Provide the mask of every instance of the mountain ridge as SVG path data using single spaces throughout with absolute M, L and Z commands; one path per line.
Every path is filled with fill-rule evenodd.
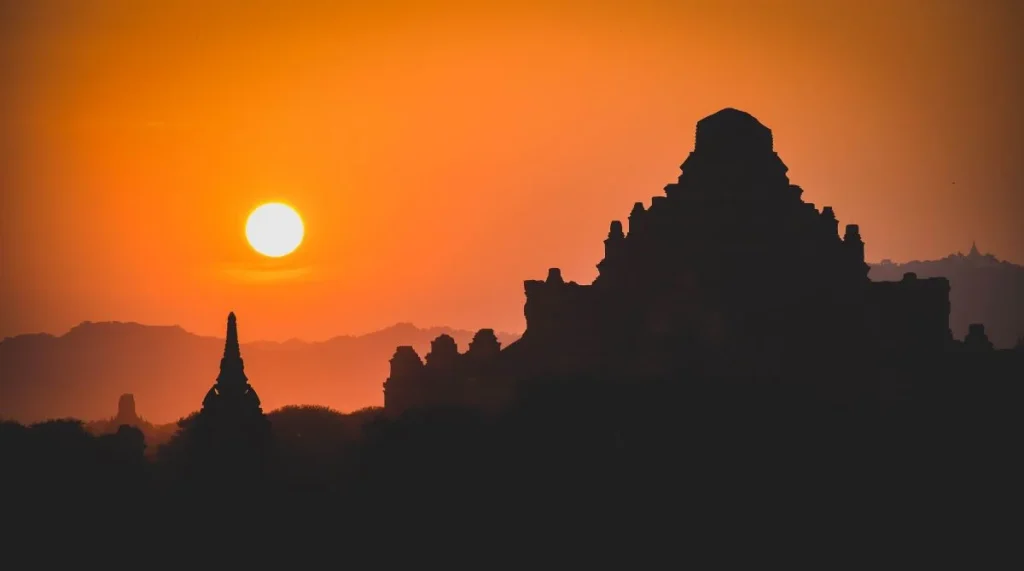
M 0 417 L 28 423 L 48 418 L 71 417 L 90 420 L 110 417 L 121 394 L 130 393 L 137 397 L 141 414 L 155 423 L 171 422 L 195 410 L 216 377 L 224 339 L 192 333 L 176 325 L 147 325 L 134 322 L 99 322 L 85 321 L 59 336 L 46 333 L 31 333 L 5 338 L 0 344 Z M 430 341 L 443 333 L 453 337 L 463 352 L 476 332 L 442 326 L 423 328 L 407 323 L 402 323 L 361 335 L 339 335 L 323 341 L 244 341 L 240 344 L 247 372 L 267 411 L 293 404 L 319 403 L 341 410 L 353 410 L 382 404 L 382 384 L 389 372 L 389 360 L 398 345 L 411 345 L 423 356 L 429 349 Z M 496 333 L 500 341 L 506 345 L 518 338 L 516 334 Z M 244 340 L 244 321 L 240 323 L 240 334 Z
M 44 337 L 55 338 L 62 338 L 74 332 L 84 329 L 103 327 L 123 327 L 127 329 L 134 327 L 142 327 L 148 329 L 178 330 L 189 335 L 201 338 L 223 340 L 223 337 L 201 334 L 190 331 L 179 325 L 147 324 L 135 321 L 128 321 L 108 320 L 104 321 L 84 320 L 61 334 L 49 332 L 37 332 L 21 333 L 0 338 L 0 343 L 19 338 Z M 293 337 L 283 341 L 261 339 L 241 342 L 241 345 L 286 345 L 296 343 L 311 345 L 326 343 L 340 339 L 355 339 L 402 329 L 425 332 L 432 332 L 436 331 L 440 334 L 451 331 L 462 332 L 477 331 L 473 330 L 438 325 L 425 327 L 416 325 L 410 322 L 397 322 L 383 328 L 362 333 L 354 334 L 343 334 L 335 335 L 326 339 L 312 341 Z M 520 333 L 503 332 L 495 331 L 500 341 L 501 337 L 518 338 Z

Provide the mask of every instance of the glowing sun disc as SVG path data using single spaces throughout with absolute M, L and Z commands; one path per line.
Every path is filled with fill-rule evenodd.
M 269 257 L 282 257 L 295 251 L 302 242 L 304 235 L 304 227 L 301 217 L 292 207 L 281 203 L 267 203 L 258 207 L 249 215 L 246 225 L 246 236 L 249 243 L 256 252 Z

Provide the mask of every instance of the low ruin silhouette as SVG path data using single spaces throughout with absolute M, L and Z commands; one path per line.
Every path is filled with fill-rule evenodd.
M 116 416 L 113 421 L 120 425 L 127 425 L 134 426 L 140 424 L 141 420 L 136 411 L 134 395 L 130 394 L 125 394 L 120 397 L 118 404 L 118 411 Z
M 966 350 L 983 352 L 990 351 L 994 349 L 993 343 L 989 340 L 985 330 L 984 324 L 970 324 L 968 333 L 963 342 L 963 346 Z
M 385 383 L 385 408 L 398 414 L 412 407 L 487 401 L 513 394 L 524 380 L 552 377 L 655 378 L 684 374 L 725 378 L 812 379 L 827 371 L 831 388 L 856 390 L 865 375 L 895 359 L 926 359 L 951 349 L 949 282 L 941 277 L 922 279 L 910 272 L 897 282 L 871 282 L 864 258 L 864 243 L 857 224 L 847 224 L 841 236 L 835 211 L 802 201 L 802 188 L 789 182 L 787 167 L 774 150 L 772 132 L 747 112 L 726 108 L 697 122 L 694 149 L 681 166 L 682 174 L 646 207 L 638 201 L 628 217 L 628 234 L 621 221 L 611 222 L 597 278 L 588 286 L 564 279 L 559 268 L 551 268 L 546 279 L 525 281 L 527 328 L 521 339 L 478 360 L 471 351 L 460 357 L 450 340 L 439 338 L 423 363 L 410 347 L 400 347 L 392 360 L 391 374 Z M 473 369 L 454 365 L 462 361 L 475 363 Z
M 159 447 L 169 441 L 177 431 L 177 424 L 156 425 L 148 421 L 137 412 L 135 394 L 128 393 L 119 396 L 116 414 L 113 418 L 85 423 L 85 427 L 91 434 L 99 436 L 118 434 L 126 427 L 136 429 L 144 436 L 146 454 L 155 454 Z
M 921 277 L 943 277 L 949 280 L 951 288 L 950 299 L 951 305 L 950 326 L 956 337 L 965 337 L 971 324 L 985 323 L 986 332 L 996 348 L 1012 348 L 1024 334 L 1024 274 L 1024 267 L 998 258 L 993 253 L 983 253 L 975 241 L 966 254 L 957 252 L 936 260 L 915 260 L 902 263 L 897 263 L 887 259 L 872 265 L 869 275 L 874 281 L 897 280 L 906 273 L 913 273 Z

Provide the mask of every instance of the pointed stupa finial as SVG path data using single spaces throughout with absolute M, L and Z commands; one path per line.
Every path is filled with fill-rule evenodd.
M 235 314 L 231 312 L 228 317 L 224 352 L 217 381 L 218 384 L 223 386 L 224 384 L 242 386 L 248 381 L 244 373 L 244 364 L 241 356 L 238 338 L 237 325 Z
M 238 340 L 237 325 L 235 313 L 230 312 L 228 317 L 226 339 L 224 353 L 224 358 L 240 358 L 240 350 Z
M 972 242 L 972 246 L 969 255 L 973 257 L 980 256 L 980 252 L 977 248 L 976 243 L 973 239 Z

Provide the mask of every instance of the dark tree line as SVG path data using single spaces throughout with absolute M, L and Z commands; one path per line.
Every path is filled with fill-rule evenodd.
M 901 526 L 966 521 L 991 522 L 1017 487 L 1021 377 L 1018 360 L 986 365 L 982 361 L 965 359 L 905 378 L 898 397 L 835 401 L 797 384 L 668 378 L 660 381 L 545 380 L 499 415 L 458 408 L 415 409 L 395 418 L 376 408 L 345 415 L 323 407 L 287 407 L 268 414 L 271 430 L 259 467 L 233 471 L 201 465 L 202 432 L 194 415 L 182 420 L 180 432 L 154 455 L 147 455 L 141 431 L 124 426 L 114 434 L 92 437 L 78 421 L 56 420 L 27 427 L 8 422 L 0 425 L 0 449 L 6 510 L 10 514 L 84 506 L 94 510 L 120 510 L 154 522 L 190 512 L 197 520 L 190 533 L 235 517 L 241 527 L 259 521 L 286 531 L 332 524 L 433 535 L 453 524 L 467 532 L 527 520 L 529 532 L 565 530 L 622 536 L 699 522 L 705 531 L 739 523 L 774 530 L 796 524 L 807 532 L 861 525 L 877 531 Z

